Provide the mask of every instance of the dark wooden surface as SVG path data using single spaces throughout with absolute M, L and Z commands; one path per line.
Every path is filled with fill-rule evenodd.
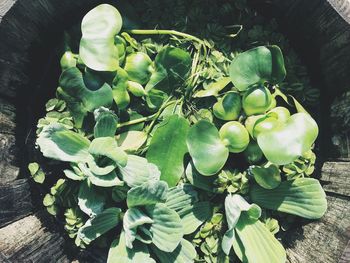
M 31 62 L 34 58 L 30 54 L 33 43 L 39 42 L 46 37 L 60 33 L 60 29 L 68 25 L 75 15 L 89 9 L 97 0 L 74 1 L 64 0 L 0 0 L 0 228 L 0 262 L 10 263 L 25 262 L 68 262 L 72 260 L 67 256 L 63 238 L 56 229 L 51 229 L 52 222 L 47 214 L 34 207 L 31 197 L 29 179 L 20 179 L 21 154 L 19 150 L 28 134 L 19 127 L 19 115 L 28 110 L 19 100 L 26 93 L 26 100 L 34 100 L 31 96 L 30 76 Z M 326 0 L 273 0 L 268 2 L 273 3 L 282 25 L 287 27 L 292 36 L 299 35 L 304 37 L 306 46 L 317 56 L 319 60 L 306 62 L 319 65 L 325 85 L 321 88 L 324 96 L 335 96 L 350 88 L 350 27 L 331 7 Z M 350 202 L 349 183 L 350 163 L 347 159 L 326 162 L 323 166 L 321 179 L 327 192 L 328 210 L 326 214 L 321 220 L 308 222 L 296 230 L 287 245 L 288 263 L 324 263 L 350 262 L 349 234 L 350 230 Z M 102 257 L 89 253 L 78 256 L 78 262 L 104 262 Z

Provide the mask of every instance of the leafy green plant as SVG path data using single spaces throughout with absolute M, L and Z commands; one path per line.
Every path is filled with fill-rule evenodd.
M 213 44 L 186 33 L 173 30 L 126 30 L 122 25 L 123 18 L 115 7 L 103 3 L 87 13 L 82 22 L 79 54 L 67 49 L 60 60 L 62 69 L 56 96 L 46 104 L 47 115 L 38 122 L 36 143 L 43 156 L 59 164 L 62 171 L 56 178 L 57 182 L 44 198 L 43 203 L 49 213 L 65 220 L 65 228 L 76 245 L 84 248 L 93 243 L 109 247 L 108 262 L 231 262 L 235 256 L 243 262 L 286 262 L 286 252 L 274 235 L 279 229 L 277 220 L 261 215 L 273 210 L 312 219 L 320 218 L 326 211 L 325 193 L 317 180 L 303 177 L 310 175 L 316 157 L 310 153 L 318 134 L 317 124 L 294 97 L 288 97 L 279 88 L 287 74 L 281 48 L 273 45 L 261 46 L 230 56 L 213 48 Z M 40 183 L 44 180 L 38 163 L 31 163 L 28 168 L 34 179 Z M 150 40 L 144 35 L 154 35 Z M 209 29 L 221 29 L 212 25 Z M 231 9 L 226 4 L 223 9 Z

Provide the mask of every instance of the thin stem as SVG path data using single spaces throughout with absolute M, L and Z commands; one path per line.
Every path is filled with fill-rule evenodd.
M 149 116 L 143 117 L 138 119 L 132 120 L 125 122 L 117 124 L 117 128 L 121 128 L 124 127 L 141 123 L 151 121 L 155 121 L 159 116 L 164 109 L 166 107 L 174 103 L 176 101 L 172 101 L 164 104 L 159 110 L 159 111 Z
M 143 29 L 135 29 L 131 30 L 125 31 L 131 34 L 140 35 L 172 35 L 179 36 L 185 38 L 190 39 L 197 42 L 201 44 L 201 48 L 202 47 L 204 52 L 204 56 L 208 55 L 207 54 L 207 50 L 204 41 L 192 35 L 174 30 L 163 30 L 153 29 L 149 30 Z
M 117 128 L 120 128 L 136 124 L 145 122 L 153 120 L 157 114 L 156 112 L 155 114 L 141 118 L 133 120 L 128 121 L 123 123 L 117 124 Z
M 153 128 L 153 125 L 154 127 L 156 121 L 161 114 L 165 108 L 174 103 L 176 103 L 176 101 L 168 101 L 173 97 L 169 97 L 165 102 L 160 108 L 156 114 L 155 113 L 155 117 L 152 121 L 147 129 L 147 134 L 149 134 Z
M 155 29 L 151 30 L 135 29 L 133 30 L 128 30 L 127 32 L 132 34 L 143 35 L 174 35 L 186 38 L 191 39 L 197 42 L 202 43 L 204 42 L 200 39 L 196 37 L 186 33 L 181 32 L 174 30 L 161 30 Z

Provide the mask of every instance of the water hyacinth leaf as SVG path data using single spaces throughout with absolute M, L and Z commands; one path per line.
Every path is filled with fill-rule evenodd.
M 74 171 L 67 169 L 66 169 L 63 171 L 66 177 L 72 180 L 77 181 L 81 181 L 86 179 L 86 177 L 76 174 Z
M 233 195 L 228 195 L 225 199 L 225 212 L 228 228 L 228 229 L 224 235 L 221 243 L 221 247 L 223 251 L 228 256 L 233 245 L 235 238 L 235 228 L 237 223 L 240 218 L 242 212 L 245 211 L 250 218 L 254 220 L 258 220 L 261 215 L 261 208 L 254 204 L 250 204 L 241 196 L 237 194 Z
M 114 162 L 120 166 L 125 166 L 127 162 L 128 157 L 126 153 L 119 147 L 118 146 L 116 141 L 114 137 L 101 137 L 93 140 L 89 148 L 89 153 L 95 156 L 104 156 L 109 158 L 114 161 Z
M 85 213 L 91 217 L 96 215 L 102 212 L 104 207 L 106 198 L 104 194 L 100 192 L 97 188 L 90 183 L 86 180 L 80 184 L 80 187 L 78 195 L 78 204 L 80 209 Z
M 241 103 L 241 96 L 236 92 L 229 92 L 224 95 L 224 97 L 220 98 L 213 106 L 213 112 L 216 117 L 222 120 L 237 120 L 241 111 L 242 104 Z
M 104 187 L 123 186 L 124 184 L 124 182 L 119 179 L 115 171 L 113 171 L 105 175 L 97 175 L 93 173 L 89 176 L 89 179 L 91 183 L 97 186 Z
M 188 165 L 185 171 L 185 174 L 188 181 L 195 187 L 209 192 L 213 192 L 214 190 L 214 181 L 218 178 L 215 176 L 204 176 L 199 173 L 195 168 L 191 160 Z
M 146 142 L 147 138 L 147 133 L 146 133 L 142 131 L 129 131 L 119 135 L 117 138 L 118 146 L 119 144 L 120 148 L 129 153 L 135 152 L 136 151 Z
M 197 202 L 199 200 L 197 191 L 189 184 L 182 184 L 184 185 L 179 185 L 175 187 L 170 188 L 167 194 L 166 206 L 171 209 L 175 211 L 182 217 L 188 213 L 193 208 L 193 204 Z
M 272 163 L 279 165 L 284 165 L 292 162 L 304 153 L 310 150 L 318 135 L 318 126 L 314 119 L 309 115 L 305 113 L 296 113 L 289 118 L 287 122 L 272 129 L 266 132 L 260 133 L 257 138 L 258 144 L 267 159 Z
M 271 164 L 272 163 L 268 163 L 262 167 L 258 166 L 251 166 L 249 169 L 255 180 L 260 186 L 266 189 L 273 189 L 277 187 L 281 182 L 281 178 L 280 171 L 277 165 Z
M 326 196 L 324 191 L 318 180 L 311 178 L 299 178 L 292 181 L 284 181 L 276 188 L 271 190 L 267 190 L 257 185 L 253 186 L 250 191 L 250 194 L 252 201 L 265 208 L 291 214 L 310 219 L 317 219 L 323 216 L 327 208 Z
M 231 80 L 235 86 L 238 90 L 243 91 L 249 87 L 256 84 L 263 84 L 264 82 L 268 82 L 272 84 L 277 84 L 283 81 L 286 75 L 286 69 L 285 71 L 283 56 L 281 50 L 276 46 L 260 46 L 242 53 L 235 57 L 231 63 L 229 71 Z
M 192 244 L 188 241 L 186 239 L 182 239 L 180 243 L 176 249 L 172 252 L 165 252 L 161 250 L 160 250 L 155 246 L 151 247 L 154 253 L 162 263 L 182 263 L 193 262 L 197 255 L 196 251 Z
M 119 238 L 113 241 L 109 250 L 108 256 L 107 263 L 135 263 L 139 262 L 146 263 L 156 263 L 154 259 L 151 258 L 147 247 L 145 244 L 139 242 L 135 242 L 133 246 L 133 249 L 129 249 L 126 245 L 125 237 L 125 233 L 122 231 Z
M 157 73 L 160 67 L 162 72 L 164 68 L 166 70 L 168 83 L 168 87 L 161 87 L 157 86 L 157 89 L 160 89 L 169 94 L 186 80 L 191 68 L 192 62 L 191 56 L 188 52 L 176 47 L 167 46 L 160 50 L 155 59 L 155 68 Z
M 152 224 L 154 221 L 144 212 L 140 209 L 133 207 L 135 208 L 129 208 L 126 212 L 123 219 L 123 227 L 125 234 L 125 238 L 126 246 L 131 249 L 133 248 L 133 243 L 135 240 L 137 236 L 138 227 L 147 224 Z
M 183 227 L 183 234 L 185 235 L 190 234 L 196 231 L 199 226 L 212 217 L 213 213 L 213 208 L 211 203 L 206 201 L 195 203 L 194 203 L 191 209 L 189 210 L 181 216 L 181 219 Z
M 90 68 L 97 71 L 115 71 L 119 65 L 119 60 L 118 49 L 114 43 L 114 39 L 121 29 L 122 25 L 122 18 L 118 10 L 112 6 L 107 4 L 102 4 L 89 11 L 83 18 L 81 26 L 82 36 L 80 43 L 79 53 L 80 57 L 84 63 L 86 65 Z
M 79 229 L 78 233 L 78 237 L 82 240 L 84 241 L 84 243 L 88 244 L 94 240 L 110 230 L 116 226 L 117 226 L 120 221 L 120 217 L 121 209 L 119 208 L 109 208 L 92 218 L 87 221 L 84 226 Z
M 59 97 L 65 101 L 70 112 L 71 113 L 77 127 L 80 128 L 82 125 L 83 120 L 87 113 L 87 112 L 91 112 L 100 107 L 111 107 L 113 99 L 112 88 L 105 82 L 99 89 L 95 90 L 91 90 L 87 88 L 84 82 L 82 74 L 79 69 L 75 67 L 63 71 L 60 77 L 59 82 L 60 86 L 57 91 Z
M 61 125 L 62 124 L 54 123 L 45 127 L 38 137 L 37 142 L 39 146 L 41 151 L 45 157 L 67 162 L 83 162 L 87 161 L 91 157 L 88 151 L 90 143 L 88 139 L 79 134 L 72 131 L 68 130 Z
M 165 252 L 173 252 L 179 244 L 183 237 L 182 226 L 181 220 L 178 214 L 173 210 L 168 208 L 165 204 L 159 203 L 152 206 L 147 206 L 146 209 L 148 215 L 154 221 L 150 228 L 150 232 L 152 233 L 152 243 L 159 249 Z
M 158 181 L 160 177 L 160 172 L 156 165 L 149 163 L 146 158 L 141 157 L 134 155 L 128 155 L 128 159 L 127 163 L 125 167 L 118 167 L 123 181 L 130 187 L 135 187 L 141 185 L 146 182 Z
M 152 110 L 154 110 L 159 109 L 164 102 L 168 97 L 168 95 L 164 92 L 160 90 L 156 89 L 151 89 L 151 90 L 147 92 L 146 102 L 148 107 Z
M 281 244 L 265 226 L 262 222 L 253 219 L 243 212 L 242 215 L 237 223 L 236 228 L 237 238 L 236 238 L 233 246 L 236 254 L 242 262 L 249 262 L 258 263 L 265 262 L 278 263 L 282 263 L 286 262 L 286 252 Z
M 184 156 L 187 152 L 186 138 L 189 128 L 189 122 L 184 118 L 177 115 L 173 115 L 162 122 L 157 129 L 154 134 L 147 152 L 146 157 L 148 161 L 157 165 L 161 173 L 160 179 L 168 183 L 169 187 L 175 186 L 180 179 L 184 171 L 184 166 L 183 162 Z
M 94 127 L 94 136 L 95 138 L 104 137 L 114 137 L 116 132 L 118 119 L 116 115 L 112 112 L 107 110 L 101 109 L 99 109 L 95 111 L 95 119 L 96 123 Z
M 210 84 L 203 90 L 201 90 L 197 92 L 193 95 L 194 98 L 198 98 L 214 96 L 218 96 L 219 92 L 225 88 L 231 81 L 232 80 L 228 77 L 223 77 L 217 81 Z
M 167 197 L 168 186 L 166 182 L 160 181 L 156 182 L 148 182 L 136 187 L 131 188 L 128 192 L 127 197 L 127 206 L 129 207 L 151 205 L 161 202 L 165 202 Z
M 205 120 L 201 120 L 190 128 L 187 138 L 187 143 L 188 149 L 193 161 L 195 167 L 202 175 L 206 175 L 208 176 L 213 175 L 222 169 L 228 158 L 229 152 L 228 148 L 224 145 L 219 136 L 219 132 L 215 126 L 211 123 Z
M 156 71 L 153 72 L 151 76 L 149 81 L 145 87 L 145 90 L 148 94 L 149 95 L 150 91 L 153 90 L 162 91 L 162 93 L 167 94 L 164 90 L 167 90 L 169 86 L 168 74 L 165 68 L 161 65 L 157 65 Z
M 117 73 L 112 83 L 112 89 L 113 99 L 114 101 L 118 107 L 118 109 L 122 110 L 126 108 L 129 105 L 130 101 L 130 97 L 128 92 L 127 89 L 128 83 L 127 85 L 128 80 L 128 76 L 126 71 L 122 68 L 118 68 Z
M 126 58 L 124 69 L 127 72 L 129 80 L 136 82 L 142 85 L 146 84 L 150 79 L 153 69 L 152 65 L 152 61 L 149 56 L 145 53 L 141 52 L 137 52 L 129 55 Z

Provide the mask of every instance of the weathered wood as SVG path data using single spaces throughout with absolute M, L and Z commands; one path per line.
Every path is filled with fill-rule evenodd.
M 66 263 L 70 262 L 64 252 L 64 240 L 57 232 L 48 230 L 46 227 L 50 220 L 45 212 L 28 216 L 5 227 L 0 230 L 0 250 L 2 255 L 10 262 L 31 262 L 40 263 L 57 262 Z
M 325 190 L 327 192 L 344 195 L 350 197 L 350 162 L 326 162 L 323 164 L 322 171 L 321 180 L 324 182 L 323 187 Z
M 16 2 L 13 0 L 1 0 L 0 3 L 0 23 L 2 18 L 4 16 L 13 5 Z
M 19 151 L 18 150 L 16 144 L 16 138 L 14 135 L 8 134 L 4 134 L 0 133 L 0 184 L 5 184 L 3 183 L 14 181 L 18 177 L 20 169 L 19 166 L 19 161 L 17 157 Z
M 349 199 L 335 196 L 327 196 L 328 205 L 328 209 L 325 215 L 320 220 L 308 223 L 301 228 L 296 229 L 291 234 L 290 239 L 287 245 L 290 248 L 287 248 L 288 262 L 291 263 L 315 263 L 320 262 L 337 263 L 342 255 L 349 241 L 350 221 L 350 212 Z
M 0 98 L 0 133 L 6 134 L 10 134 L 14 135 L 15 134 L 16 122 L 16 112 L 15 106 L 11 103 L 5 100 Z
M 10 183 L 0 184 L 0 227 L 1 227 L 17 220 L 26 216 L 31 213 L 33 207 L 30 195 L 30 188 L 27 179 L 20 179 Z

